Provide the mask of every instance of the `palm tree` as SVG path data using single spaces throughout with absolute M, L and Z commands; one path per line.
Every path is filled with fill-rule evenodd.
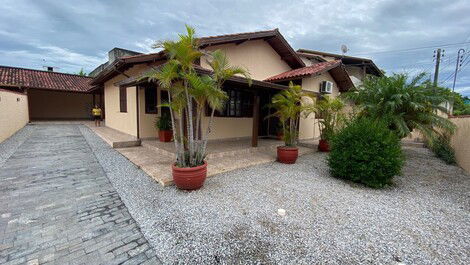
M 173 128 L 176 128 L 175 123 L 176 116 L 178 116 L 178 129 L 175 133 L 176 163 L 178 167 L 191 167 L 202 165 L 204 161 L 208 136 L 210 132 L 215 109 L 221 111 L 228 96 L 222 89 L 224 81 L 238 73 L 249 78 L 248 72 L 242 68 L 230 66 L 226 57 L 221 51 L 215 51 L 211 53 L 204 53 L 199 48 L 193 27 L 186 26 L 187 35 L 180 34 L 178 41 L 165 41 L 157 43 L 154 47 L 163 48 L 168 58 L 167 62 L 158 70 L 147 75 L 150 81 L 157 81 L 160 86 L 168 91 L 169 101 L 167 105 L 170 109 Z M 195 63 L 205 54 L 210 57 L 209 64 L 213 71 L 211 75 L 202 75 L 197 73 Z M 202 119 L 207 105 L 213 110 L 209 121 L 206 135 L 201 135 Z M 187 125 L 187 139 L 185 139 L 183 117 L 186 117 Z
M 319 126 L 320 132 L 320 138 L 328 141 L 333 135 L 337 130 L 340 125 L 344 122 L 345 116 L 342 112 L 345 105 L 341 99 L 337 98 L 333 98 L 328 96 L 324 96 L 324 97 L 316 102 L 315 109 L 314 111 L 317 116 L 318 123 L 322 126 Z
M 289 84 L 289 89 L 284 90 L 273 96 L 272 103 L 268 105 L 276 110 L 275 112 L 267 117 L 275 116 L 278 117 L 282 125 L 285 145 L 291 147 L 296 147 L 298 140 L 298 129 L 300 117 L 302 115 L 307 116 L 315 110 L 314 104 L 302 102 L 303 98 L 309 98 L 314 101 L 315 101 L 314 95 L 302 91 L 301 85 L 294 85 L 291 80 Z
M 447 111 L 443 104 L 451 99 L 444 89 L 434 87 L 430 81 L 426 79 L 426 74 L 422 73 L 409 80 L 408 74 L 394 74 L 391 76 L 384 76 L 380 77 L 370 76 L 366 78 L 361 86 L 354 91 L 343 94 L 345 98 L 353 101 L 359 108 L 359 115 L 366 116 L 376 119 L 386 120 L 390 129 L 394 131 L 401 138 L 405 137 L 411 133 L 415 129 L 419 131 L 426 137 L 432 137 L 437 134 L 453 132 L 456 127 L 448 119 L 439 115 L 439 111 L 445 113 Z

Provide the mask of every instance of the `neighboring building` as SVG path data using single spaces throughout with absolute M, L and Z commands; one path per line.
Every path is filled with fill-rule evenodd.
M 99 103 L 98 97 L 94 94 L 101 92 L 98 90 L 93 92 L 90 82 L 93 78 L 76 75 L 55 72 L 4 66 L 0 66 L 0 89 L 22 93 L 27 95 L 27 112 L 29 116 L 28 120 L 55 120 L 60 119 L 64 120 L 77 119 L 87 119 L 91 117 L 90 113 L 93 103 Z
M 355 86 L 360 85 L 367 74 L 368 75 L 382 76 L 383 72 L 379 69 L 371 59 L 349 56 L 337 54 L 323 52 L 305 49 L 300 49 L 296 51 L 306 65 L 316 64 L 317 63 L 338 60 L 340 60 L 343 64 L 351 79 Z
M 134 51 L 129 50 L 115 47 L 108 52 L 108 61 L 102 64 L 97 67 L 92 71 L 89 74 L 90 77 L 94 77 L 96 76 L 109 65 L 111 64 L 117 59 L 121 57 L 127 56 L 131 56 L 141 54 L 141 53 Z
M 223 88 L 229 96 L 225 110 L 214 118 L 213 131 L 209 139 L 222 139 L 251 137 L 256 147 L 258 137 L 275 137 L 279 126 L 276 118 L 267 118 L 270 110 L 264 106 L 270 102 L 273 95 L 282 90 L 286 89 L 289 81 L 301 84 L 304 90 L 321 95 L 320 86 L 329 88 L 328 94 L 334 96 L 353 87 L 353 83 L 340 60 L 329 61 L 325 60 L 314 64 L 304 60 L 292 48 L 276 28 L 274 30 L 216 36 L 200 38 L 199 43 L 202 49 L 208 51 L 219 49 L 224 51 L 231 64 L 244 67 L 250 72 L 253 81 L 252 86 L 248 86 L 248 80 L 242 77 L 233 77 L 226 82 Z M 94 77 L 91 83 L 96 88 L 103 89 L 106 114 L 106 125 L 117 130 L 142 138 L 154 138 L 157 134 L 154 124 L 155 119 L 165 110 L 157 106 L 167 98 L 167 93 L 155 83 L 149 83 L 147 79 L 142 77 L 149 71 L 156 69 L 166 63 L 166 58 L 164 52 L 119 57 Z M 300 138 L 305 139 L 317 137 L 318 133 L 313 126 L 313 115 L 300 121 Z M 196 68 L 199 73 L 210 73 L 210 67 L 204 54 Z M 207 124 L 209 117 L 204 117 L 203 124 Z

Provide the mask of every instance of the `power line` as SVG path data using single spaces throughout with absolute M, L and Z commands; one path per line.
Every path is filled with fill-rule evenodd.
M 465 52 L 465 53 L 461 54 L 463 55 L 466 53 L 468 54 L 462 61 L 462 65 L 466 60 L 466 63 L 458 69 L 457 73 L 460 72 L 461 72 L 464 67 L 470 62 L 470 60 L 467 59 L 470 58 L 470 56 L 469 52 Z M 442 84 L 448 81 L 455 76 L 456 73 L 454 72 L 453 72 L 443 80 L 440 82 L 438 83 Z
M 378 54 L 385 53 L 400 52 L 404 52 L 417 50 L 434 48 L 441 47 L 445 47 L 459 45 L 466 44 L 470 44 L 470 41 L 466 41 L 466 42 L 453 43 L 438 45 L 429 46 L 419 47 L 404 49 L 390 50 L 386 50 L 373 52 L 359 53 L 354 55 L 359 55 Z

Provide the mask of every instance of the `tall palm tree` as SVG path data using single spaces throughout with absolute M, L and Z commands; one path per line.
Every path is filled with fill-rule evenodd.
M 447 111 L 443 104 L 451 99 L 444 89 L 434 87 L 432 83 L 426 79 L 426 74 L 422 73 L 411 79 L 410 80 L 407 74 L 394 74 L 391 76 L 378 77 L 372 76 L 367 77 L 359 88 L 354 91 L 343 94 L 345 98 L 353 101 L 359 108 L 359 115 L 367 116 L 372 118 L 386 120 L 391 130 L 395 131 L 400 138 L 406 137 L 415 129 L 421 132 L 424 136 L 429 137 L 446 132 L 454 132 L 455 126 L 448 119 L 440 115 L 439 112 L 446 113 Z
M 230 66 L 226 57 L 220 50 L 207 54 L 200 50 L 195 35 L 195 31 L 192 27 L 186 26 L 187 34 L 180 34 L 178 41 L 165 41 L 157 43 L 153 48 L 163 48 L 169 60 L 158 70 L 146 76 L 152 81 L 157 81 L 160 86 L 168 91 L 170 112 L 173 128 L 175 128 L 175 116 L 179 117 L 178 130 L 175 134 L 175 146 L 177 154 L 177 165 L 181 167 L 191 167 L 200 165 L 204 163 L 206 145 L 212 122 L 214 110 L 222 110 L 228 95 L 222 90 L 223 82 L 234 75 L 239 74 L 249 77 L 248 72 L 241 68 Z M 196 72 L 195 63 L 204 55 L 211 57 L 208 62 L 213 71 L 212 75 L 202 75 Z M 207 105 L 213 110 L 209 121 L 206 135 L 201 135 L 202 118 Z M 187 139 L 185 139 L 184 132 L 183 116 L 186 117 L 187 125 Z
M 307 116 L 315 110 L 315 107 L 313 103 L 302 102 L 303 98 L 309 98 L 313 101 L 315 101 L 315 97 L 311 94 L 303 91 L 300 85 L 294 85 L 291 80 L 289 84 L 289 89 L 283 90 L 274 96 L 273 95 L 272 101 L 269 107 L 274 108 L 275 112 L 267 117 L 275 116 L 278 117 L 282 125 L 284 136 L 284 141 L 286 146 L 296 146 L 298 141 L 298 133 L 299 119 L 301 115 Z

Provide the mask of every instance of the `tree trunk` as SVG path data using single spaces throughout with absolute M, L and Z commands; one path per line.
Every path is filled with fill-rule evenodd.
M 188 85 L 186 81 L 184 83 L 186 99 L 187 101 L 187 111 L 188 115 L 187 119 L 188 129 L 188 133 L 189 153 L 189 161 L 190 165 L 188 166 L 194 166 L 194 139 L 193 135 L 194 130 L 193 123 L 192 103 L 192 99 L 189 94 L 188 89 Z
M 175 130 L 176 126 L 174 118 L 173 110 L 171 107 L 171 94 L 169 90 L 167 90 L 168 96 L 168 102 L 170 106 L 169 105 L 171 121 L 173 130 L 173 132 L 177 131 Z M 174 137 L 175 151 L 176 160 L 178 161 L 179 159 L 179 146 L 178 148 L 179 143 L 176 138 L 177 137 Z

